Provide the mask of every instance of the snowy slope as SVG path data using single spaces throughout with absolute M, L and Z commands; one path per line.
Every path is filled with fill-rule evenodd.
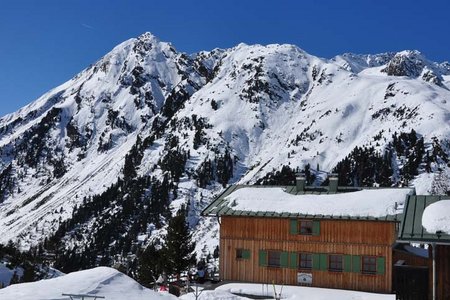
M 119 299 L 137 300 L 140 299 L 175 299 L 177 298 L 169 294 L 165 295 L 159 294 L 153 291 L 143 287 L 134 280 L 112 268 L 98 267 L 98 268 L 71 273 L 57 278 L 28 283 L 16 284 L 0 290 L 0 298 L 6 300 L 13 300 L 17 299 L 26 300 L 44 300 L 69 299 L 61 295 L 64 293 L 69 294 L 78 294 L 103 296 L 110 300 Z
M 136 191 L 129 188 L 137 177 L 148 177 L 139 188 L 139 196 L 143 203 L 140 211 L 150 207 L 154 190 L 148 182 L 169 180 L 170 192 L 168 196 L 172 211 L 189 202 L 189 223 L 195 229 L 194 238 L 199 241 L 196 251 L 206 255 L 217 243 L 217 225 L 215 220 L 199 218 L 199 212 L 228 183 L 252 183 L 284 165 L 303 168 L 307 163 L 329 172 L 356 147 L 371 146 L 381 154 L 392 140 L 393 133 L 416 131 L 418 137 L 424 137 L 425 150 L 437 155 L 425 173 L 423 165 L 410 185 L 417 183 L 417 193 L 432 192 L 441 193 L 447 190 L 450 125 L 450 68 L 448 63 L 433 63 L 416 51 L 370 55 L 345 54 L 329 60 L 316 57 L 293 45 L 239 45 L 229 49 L 217 49 L 190 55 L 178 52 L 171 44 L 160 41 L 149 32 L 119 45 L 89 68 L 17 112 L 0 118 L 0 242 L 4 243 L 11 239 L 18 240 L 23 249 L 35 245 L 56 231 L 64 221 L 73 217 L 74 208 L 85 205 L 83 198 L 104 193 L 111 185 L 118 184 L 117 191 L 124 191 L 123 201 Z M 100 215 L 85 216 L 79 229 L 83 237 L 76 240 L 71 232 L 75 226 L 64 232 L 66 245 L 89 243 L 102 229 L 99 219 L 109 224 L 123 223 L 125 230 L 139 227 L 139 234 L 151 240 L 164 233 L 165 216 L 156 222 L 139 221 L 139 226 L 123 219 L 124 204 L 116 199 L 102 206 Z M 406 157 L 393 157 L 393 179 L 398 178 Z M 112 247 L 116 241 L 107 241 Z M 127 182 L 122 186 L 119 179 Z

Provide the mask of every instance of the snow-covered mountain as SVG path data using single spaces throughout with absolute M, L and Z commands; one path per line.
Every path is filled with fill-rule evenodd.
M 200 210 L 225 186 L 232 183 L 253 183 L 285 165 L 302 168 L 308 164 L 329 172 L 345 159 L 356 169 L 355 150 L 364 147 L 381 156 L 389 156 L 389 176 L 391 184 L 408 184 L 404 179 L 406 173 L 413 176 L 409 182 L 420 192 L 447 192 L 447 186 L 450 127 L 450 64 L 431 62 L 417 51 L 368 55 L 346 54 L 329 59 L 318 58 L 293 45 L 239 45 L 230 49 L 216 49 L 190 55 L 178 52 L 170 43 L 162 42 L 149 32 L 119 45 L 93 65 L 17 112 L 0 118 L 0 243 L 15 239 L 23 249 L 41 243 L 51 248 L 61 239 L 66 249 L 106 255 L 97 251 L 101 248 L 111 254 L 135 253 L 139 246 L 164 234 L 167 216 L 183 204 L 189 205 L 189 220 L 197 242 L 197 252 L 207 254 L 218 243 L 216 221 L 199 217 Z M 51 246 L 45 237 L 53 236 Z

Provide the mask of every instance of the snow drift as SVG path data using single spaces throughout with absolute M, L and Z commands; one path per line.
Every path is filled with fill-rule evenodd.
M 162 295 L 143 287 L 131 278 L 114 269 L 105 267 L 99 267 L 93 269 L 71 273 L 57 278 L 28 283 L 16 284 L 0 290 L 0 299 L 5 300 L 57 300 L 70 299 L 61 295 L 62 293 L 73 294 L 84 294 L 104 296 L 109 300 L 121 300 L 125 299 L 129 300 L 154 299 L 152 300 L 175 299 L 177 298 L 169 294 Z

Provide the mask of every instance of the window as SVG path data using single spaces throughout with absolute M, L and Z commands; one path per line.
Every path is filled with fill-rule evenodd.
M 377 262 L 376 257 L 370 256 L 363 256 L 362 259 L 362 273 L 365 274 L 376 274 L 377 270 Z
M 328 265 L 328 269 L 329 271 L 342 272 L 343 270 L 343 260 L 342 255 L 329 255 Z
M 312 267 L 312 254 L 306 253 L 300 253 L 299 256 L 299 262 L 300 260 L 299 267 L 301 269 L 311 269 Z
M 281 263 L 280 265 L 281 252 L 277 251 L 269 251 L 268 254 L 268 266 L 273 267 L 280 267 Z
M 299 234 L 304 235 L 312 235 L 313 223 L 312 221 L 303 221 L 303 220 L 299 222 L 300 229 L 299 230 Z
M 246 249 L 238 248 L 236 250 L 236 259 L 249 259 L 250 257 L 250 250 Z

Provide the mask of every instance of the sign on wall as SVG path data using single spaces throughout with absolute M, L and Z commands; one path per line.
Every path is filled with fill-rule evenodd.
M 305 285 L 311 285 L 312 283 L 312 274 L 310 273 L 297 273 L 297 280 L 298 284 Z

